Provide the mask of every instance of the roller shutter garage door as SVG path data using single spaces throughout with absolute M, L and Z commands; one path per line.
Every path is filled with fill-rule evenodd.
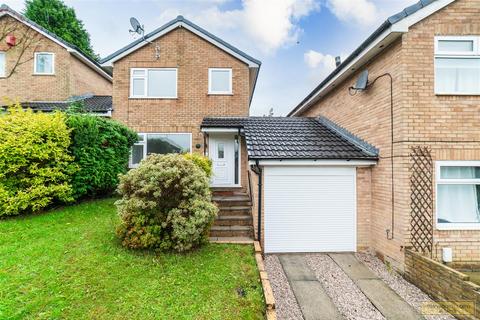
M 356 251 L 356 182 L 355 167 L 312 167 L 270 166 L 264 168 L 265 252 L 270 253 L 295 252 L 329 252 Z

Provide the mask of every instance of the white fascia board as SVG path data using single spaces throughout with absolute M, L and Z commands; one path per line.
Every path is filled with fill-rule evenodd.
M 76 50 L 72 48 L 67 47 L 67 51 L 73 55 L 84 63 L 91 68 L 95 70 L 102 76 L 111 82 L 113 81 L 112 77 L 102 69 L 96 65 L 82 54 Z
M 456 0 L 438 0 L 395 23 L 380 35 L 358 56 L 330 81 L 318 92 L 313 96 L 291 115 L 293 116 L 297 114 L 302 110 L 309 107 L 311 103 L 317 99 L 320 96 L 325 94 L 333 88 L 332 84 L 336 83 L 337 84 L 344 80 L 348 76 L 346 73 L 352 74 L 353 73 L 372 57 L 381 51 L 402 34 L 408 32 L 410 27 L 429 16 L 455 1 Z M 384 46 L 381 48 L 377 47 L 381 42 Z M 355 71 L 350 70 L 355 67 Z
M 392 30 L 395 32 L 408 32 L 409 28 L 424 19 L 436 12 L 442 9 L 456 0 L 438 0 L 433 2 L 427 6 L 408 16 L 404 18 L 398 22 L 392 25 Z
M 348 65 L 343 68 L 341 72 L 334 77 L 319 91 L 303 104 L 304 105 L 297 110 L 291 115 L 293 116 L 297 114 L 301 111 L 310 106 L 311 103 L 315 101 L 318 97 L 327 93 L 335 87 L 333 86 L 342 82 L 349 76 L 354 73 L 369 60 L 374 56 L 381 52 L 383 49 L 399 37 L 402 34 L 399 32 L 392 32 L 391 27 L 386 30 L 370 44 L 367 48 L 363 50 L 361 54 L 351 61 Z M 383 45 L 383 47 L 379 48 L 380 45 Z
M 243 130 L 236 128 L 202 128 L 201 131 L 207 133 L 237 133 Z
M 373 160 L 338 160 L 332 159 L 334 160 L 259 160 L 258 163 L 260 166 L 372 166 L 377 164 L 377 161 Z M 256 165 L 257 163 L 255 160 L 249 160 L 249 165 Z
M 237 53 L 224 45 L 205 34 L 194 28 L 180 21 L 159 32 L 146 40 L 152 41 L 170 32 L 179 27 L 182 27 L 190 31 L 200 37 L 211 43 L 238 59 L 247 64 L 251 68 L 258 68 L 259 65 Z M 101 66 L 113 66 L 113 63 L 135 51 L 149 43 L 146 41 L 142 41 L 135 46 L 125 51 L 109 60 L 104 62 Z

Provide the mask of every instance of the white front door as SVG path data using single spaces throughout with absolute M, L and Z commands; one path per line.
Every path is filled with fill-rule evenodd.
M 212 161 L 213 173 L 211 184 L 214 186 L 231 186 L 235 185 L 235 135 L 210 135 L 209 142 L 210 140 L 209 151 L 210 157 Z

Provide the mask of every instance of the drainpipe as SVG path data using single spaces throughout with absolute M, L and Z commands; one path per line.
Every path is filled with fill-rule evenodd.
M 258 209 L 257 207 L 258 211 L 257 213 L 258 217 L 258 222 L 257 229 L 258 231 L 257 236 L 257 240 L 261 243 L 262 221 L 262 177 L 263 173 L 258 160 L 256 160 L 256 163 L 255 167 L 252 167 L 252 171 L 257 174 L 258 178 Z

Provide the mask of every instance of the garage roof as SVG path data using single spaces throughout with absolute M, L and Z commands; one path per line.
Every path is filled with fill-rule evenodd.
M 303 159 L 343 159 L 377 159 L 379 150 L 323 117 L 315 118 L 263 117 L 208 117 L 203 120 L 201 128 L 237 128 L 243 130 L 245 135 L 249 160 L 256 160 Z

